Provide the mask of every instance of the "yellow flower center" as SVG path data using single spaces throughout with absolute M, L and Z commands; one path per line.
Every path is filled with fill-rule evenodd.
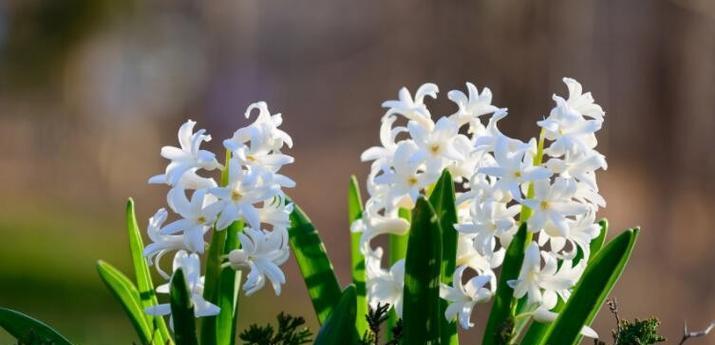
M 418 179 L 414 176 L 412 176 L 407 179 L 407 184 L 411 186 L 413 186 L 417 185 L 418 181 Z
M 540 208 L 543 210 L 547 210 L 550 206 L 548 202 L 546 201 L 541 201 L 540 204 Z
M 197 219 L 197 223 L 202 224 L 206 223 L 207 219 L 203 216 L 199 216 Z
M 438 154 L 441 150 L 441 146 L 438 144 L 434 144 L 430 146 L 430 151 L 434 154 Z
M 241 200 L 243 196 L 239 191 L 235 190 L 233 190 L 231 194 L 231 199 L 236 202 Z

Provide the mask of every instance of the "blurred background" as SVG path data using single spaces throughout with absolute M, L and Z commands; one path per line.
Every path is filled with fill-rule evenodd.
M 382 100 L 394 98 L 403 84 L 414 91 L 423 81 L 437 82 L 443 92 L 439 100 L 430 104 L 438 115 L 453 111 L 445 92 L 471 82 L 492 88 L 496 105 L 509 107 L 511 115 L 499 124 L 506 133 L 524 139 L 537 134 L 536 121 L 549 113 L 552 93 L 567 93 L 560 79 L 566 75 L 580 80 L 607 112 L 606 128 L 599 134 L 600 150 L 608 156 L 609 170 L 598 175 L 608 207 L 599 214 L 610 219 L 613 233 L 638 224 L 643 230 L 632 261 L 613 294 L 619 299 L 623 318 L 657 316 L 663 321 L 663 333 L 672 340 L 679 340 L 683 320 L 696 329 L 715 319 L 715 229 L 712 225 L 715 206 L 715 3 L 709 0 L 467 1 L 454 2 L 402 1 L 383 2 L 318 0 L 305 3 L 247 0 L 182 1 L 40 0 L 0 0 L 0 305 L 15 308 L 49 322 L 79 344 L 130 344 L 135 339 L 129 323 L 95 274 L 95 260 L 102 258 L 129 272 L 129 254 L 122 216 L 127 196 L 135 197 L 141 224 L 164 203 L 165 187 L 145 184 L 148 177 L 164 170 L 159 147 L 176 144 L 176 129 L 189 117 L 214 136 L 213 149 L 246 121 L 242 115 L 248 103 L 265 99 L 273 111 L 284 113 L 284 128 L 294 137 L 296 163 L 285 170 L 299 185 L 290 192 L 320 228 L 343 284 L 349 281 L 349 248 L 345 201 L 348 178 L 353 172 L 363 181 L 369 167 L 358 160 L 363 149 L 378 143 Z M 316 322 L 294 260 L 289 262 L 285 293 L 276 298 L 270 288 L 240 302 L 240 329 L 253 322 L 269 322 L 281 310 L 306 317 L 315 330 Z M 606 310 L 601 312 L 594 327 L 606 338 L 615 322 Z M 462 338 L 478 340 L 488 307 L 483 305 L 474 317 L 478 326 Z M 714 336 L 692 344 L 715 344 Z M 0 345 L 12 340 L 0 330 Z

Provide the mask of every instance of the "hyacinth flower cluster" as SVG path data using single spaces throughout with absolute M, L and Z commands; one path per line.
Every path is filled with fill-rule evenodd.
M 167 254 L 173 255 L 173 272 L 182 269 L 189 288 L 196 317 L 218 315 L 220 308 L 204 299 L 204 278 L 201 274 L 200 257 L 208 246 L 207 239 L 209 233 L 226 231 L 234 223 L 242 224 L 242 231 L 233 235 L 238 237 L 240 248 L 231 250 L 226 256 L 226 265 L 236 269 L 248 269 L 248 276 L 242 288 L 247 296 L 261 289 L 269 281 L 278 296 L 286 278 L 280 266 L 289 259 L 288 234 L 288 218 L 293 206 L 287 203 L 283 189 L 293 187 L 294 181 L 279 173 L 282 166 L 293 162 L 293 158 L 281 152 L 284 146 L 292 147 L 291 136 L 279 129 L 282 122 L 281 114 L 272 115 L 264 102 L 249 105 L 245 114 L 247 119 L 258 113 L 253 123 L 236 131 L 231 138 L 224 140 L 223 145 L 229 154 L 225 166 L 219 163 L 214 153 L 201 149 L 202 143 L 210 141 L 212 137 L 203 130 L 194 131 L 196 122 L 189 120 L 181 126 L 178 132 L 179 147 L 166 146 L 161 149 L 161 156 L 170 161 L 164 173 L 150 178 L 148 183 L 168 185 L 167 204 L 177 219 L 165 225 L 170 213 L 163 207 L 150 218 L 147 233 L 152 242 L 146 246 L 143 253 L 161 276 L 168 280 L 173 276 L 162 269 L 160 260 Z M 148 314 L 163 315 L 172 313 L 168 303 L 147 308 Z M 158 293 L 169 293 L 168 283 L 157 288 Z M 211 177 L 210 172 L 220 171 L 224 179 Z
M 363 161 L 372 161 L 367 187 L 369 194 L 362 217 L 352 225 L 352 230 L 361 233 L 361 249 L 367 261 L 367 290 L 370 304 L 388 303 L 394 306 L 398 317 L 402 317 L 402 297 L 404 282 L 404 253 L 392 253 L 388 269 L 381 268 L 383 248 L 370 246 L 371 239 L 383 234 L 391 234 L 390 250 L 401 251 L 399 243 L 409 230 L 409 220 L 400 216 L 400 210 L 411 210 L 420 196 L 429 193 L 444 170 L 448 170 L 461 191 L 457 196 L 458 221 L 450 231 L 456 231 L 458 244 L 456 264 L 451 285 L 442 284 L 441 295 L 449 304 L 444 316 L 449 320 L 457 318 L 464 329 L 474 326 L 469 317 L 477 304 L 490 301 L 497 288 L 495 270 L 503 263 L 506 251 L 521 225 L 526 223 L 528 245 L 518 278 L 508 282 L 517 299 L 527 296 L 523 315 L 540 322 L 555 321 L 558 298 L 567 301 L 571 291 L 583 272 L 590 254 L 590 243 L 600 235 L 600 227 L 596 220 L 596 211 L 606 205 L 598 189 L 595 172 L 607 167 L 605 157 L 596 150 L 596 132 L 602 127 L 604 112 L 589 93 L 583 93 L 581 85 L 574 79 L 564 78 L 569 97 L 553 96 L 555 105 L 547 117 L 536 123 L 541 130 L 539 137 L 524 141 L 509 137 L 499 130 L 498 122 L 507 116 L 507 109 L 492 105 L 492 92 L 486 87 L 480 92 L 472 83 L 467 83 L 467 93 L 457 90 L 450 91 L 447 96 L 457 107 L 453 114 L 434 119 L 425 102 L 428 98 L 437 98 L 438 86 L 424 83 L 413 96 L 405 87 L 399 91 L 399 99 L 382 103 L 386 110 L 380 131 L 381 146 L 367 149 L 361 157 Z M 472 270 L 474 277 L 465 282 L 463 276 L 466 270 Z M 584 334 L 596 336 L 592 329 L 585 327 Z
M 605 157 L 596 150 L 596 135 L 604 122 L 604 112 L 576 80 L 564 78 L 569 95 L 552 97 L 556 105 L 536 125 L 538 136 L 524 141 L 503 134 L 497 124 L 508 115 L 507 109 L 493 105 L 491 90 L 467 83 L 467 89 L 447 92 L 455 111 L 445 116 L 433 116 L 427 103 L 437 100 L 438 86 L 427 82 L 413 93 L 402 87 L 396 100 L 385 101 L 379 136 L 380 145 L 367 149 L 360 158 L 372 164 L 365 186 L 369 196 L 363 204 L 358 181 L 353 176 L 347 191 L 352 283 L 341 285 L 320 234 L 306 214 L 284 191 L 296 184 L 279 170 L 295 160 L 281 151 L 292 146 L 291 137 L 281 129 L 282 115 L 271 114 L 264 102 L 250 105 L 244 115 L 254 121 L 223 142 L 226 153 L 223 160 L 201 146 L 212 138 L 189 119 L 178 131 L 179 145 L 162 147 L 160 155 L 170 161 L 163 173 L 150 178 L 148 183 L 168 186 L 167 205 L 150 217 L 145 234 L 139 228 L 131 199 L 126 214 L 135 281 L 102 260 L 97 266 L 100 277 L 122 305 L 142 344 L 236 345 L 239 295 L 252 295 L 269 284 L 278 296 L 287 280 L 281 266 L 293 257 L 303 278 L 320 328 L 313 343 L 319 345 L 435 344 L 458 345 L 460 325 L 464 333 L 476 325 L 471 316 L 477 307 L 490 307 L 489 318 L 484 321 L 483 345 L 522 345 L 579 344 L 583 336 L 599 337 L 590 325 L 626 266 L 640 230 L 628 229 L 606 242 L 608 222 L 597 219 L 597 212 L 607 204 L 599 192 L 595 173 L 607 169 Z M 17 312 L 0 309 L 0 327 L 11 328 L 18 339 L 39 334 L 47 342 L 68 345 L 72 343 L 51 328 Z M 249 327 L 250 338 L 280 344 L 268 328 Z M 310 332 L 297 330 L 297 323 L 292 328 L 304 344 Z M 390 331 L 381 333 L 378 326 L 386 320 Z M 169 294 L 167 303 L 160 303 L 157 294 Z M 163 282 L 155 289 L 152 276 L 158 276 Z M 348 244 L 334 243 L 337 252 Z

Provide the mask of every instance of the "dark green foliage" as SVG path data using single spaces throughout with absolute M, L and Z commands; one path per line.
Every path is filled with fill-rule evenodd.
M 364 316 L 370 329 L 364 333 L 362 338 L 359 343 L 361 345 L 380 345 L 380 334 L 382 326 L 389 318 L 390 304 L 378 304 L 376 309 L 370 307 L 367 315 Z M 394 326 L 391 330 L 391 340 L 385 343 L 385 345 L 395 345 L 399 344 L 403 334 L 402 320 L 397 320 Z
M 57 344 L 48 339 L 45 339 L 37 335 L 34 330 L 30 330 L 28 334 L 22 339 L 18 339 L 18 341 L 17 345 L 54 345 Z
M 407 344 L 440 344 L 441 340 L 440 327 L 444 316 L 440 311 L 440 300 L 439 293 L 442 257 L 442 230 L 432 205 L 423 197 L 419 197 L 412 212 L 412 221 L 408 237 L 408 244 L 405 262 L 405 273 L 403 295 L 403 311 L 402 315 L 405 329 L 403 341 Z
M 337 304 L 333 310 L 319 330 L 315 340 L 314 345 L 344 345 L 357 343 L 359 337 L 355 326 L 357 318 L 357 294 L 355 286 L 351 284 L 344 289 Z
M 509 344 L 513 336 L 514 328 L 514 322 L 513 318 L 509 317 L 508 319 L 503 322 L 500 328 L 498 335 L 497 344 L 500 345 L 505 345 Z
M 306 327 L 304 318 L 300 317 L 295 317 L 282 312 L 277 316 L 278 328 L 277 332 L 269 323 L 264 326 L 254 324 L 250 325 L 248 329 L 244 330 L 239 337 L 243 342 L 244 345 L 299 345 L 308 343 L 312 341 L 312 332 Z
M 457 222 L 457 215 L 454 182 L 449 170 L 445 169 L 437 183 L 429 198 L 430 204 L 434 207 L 436 216 L 438 217 L 442 231 L 442 240 L 441 283 L 447 284 L 451 284 L 456 264 L 458 234 L 454 227 Z M 441 321 L 441 343 L 444 345 L 459 345 L 457 333 L 457 324 L 456 320 L 448 320 L 442 316 Z M 447 301 L 442 299 L 440 307 L 440 314 L 443 315 L 448 305 Z
M 173 319 L 174 329 L 174 337 L 177 345 L 198 345 L 196 334 L 194 312 L 193 304 L 191 300 L 191 293 L 188 288 L 182 268 L 175 271 L 170 283 L 170 293 L 171 311 Z
M 665 338 L 658 334 L 658 328 L 660 324 L 659 320 L 653 317 L 643 320 L 636 319 L 633 321 L 624 320 L 620 322 L 617 329 L 612 331 L 614 337 L 615 345 L 649 345 L 665 341 Z
M 46 324 L 20 312 L 5 308 L 0 308 L 0 326 L 12 336 L 16 338 L 20 345 L 72 345 L 72 343 Z

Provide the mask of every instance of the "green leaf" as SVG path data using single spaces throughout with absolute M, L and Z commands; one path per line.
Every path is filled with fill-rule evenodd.
M 635 228 L 623 232 L 600 250 L 587 267 L 564 308 L 555 321 L 553 326 L 541 340 L 540 344 L 578 344 L 581 338 L 580 331 L 584 325 L 589 325 L 600 309 L 602 305 L 623 271 L 631 255 L 639 230 Z
M 198 345 L 198 341 L 196 335 L 195 322 L 193 306 L 191 296 L 182 268 L 175 270 L 170 283 L 170 295 L 171 311 L 173 320 L 175 340 L 177 345 Z
M 241 271 L 237 271 L 229 267 L 224 267 L 221 271 L 218 279 L 219 283 L 217 300 L 216 304 L 221 308 L 219 315 L 217 315 L 215 324 L 217 341 L 217 345 L 234 345 L 237 331 L 238 301 L 241 278 Z M 224 249 L 225 256 L 232 250 L 239 248 L 238 234 L 244 229 L 244 221 L 238 221 L 229 226 L 226 230 L 226 239 Z
M 320 329 L 313 345 L 342 345 L 354 343 L 359 338 L 355 328 L 356 316 L 356 301 L 357 295 L 355 286 L 351 284 L 343 291 L 336 306 L 324 323 Z M 349 336 L 350 340 L 346 340 Z
M 517 279 L 523 260 L 525 251 L 527 235 L 527 229 L 526 224 L 522 224 L 508 247 L 502 268 L 498 278 L 497 290 L 485 330 L 483 341 L 483 345 L 495 345 L 503 343 L 503 331 L 508 330 L 509 325 L 512 321 L 512 307 L 517 303 L 513 298 L 513 289 L 506 283 L 510 280 Z
M 366 295 L 366 286 L 365 259 L 360 249 L 360 243 L 361 233 L 351 232 L 351 255 L 352 281 L 356 288 L 357 298 L 357 315 L 367 315 L 368 311 L 368 307 Z M 362 217 L 363 207 L 360 192 L 359 184 L 354 174 L 350 180 L 348 195 L 348 214 L 349 226 Z M 363 317 L 356 318 L 356 327 L 358 334 L 364 334 L 368 329 L 367 320 Z
M 306 285 L 319 322 L 323 324 L 340 299 L 341 291 L 333 266 L 327 255 L 325 247 L 317 231 L 307 216 L 295 203 L 294 209 L 290 216 L 291 224 L 289 231 L 290 245 Z
M 72 345 L 72 343 L 56 331 L 46 324 L 20 312 L 5 308 L 0 308 L 0 327 L 4 328 L 9 333 L 21 343 L 35 344 L 36 343 L 50 343 L 54 345 Z
M 440 324 L 443 317 L 441 313 L 439 292 L 440 286 L 440 275 L 442 260 L 442 230 L 434 210 L 430 204 L 424 197 L 419 197 L 413 211 L 406 257 L 405 262 L 405 274 L 403 296 L 403 309 L 404 335 L 402 339 L 405 344 L 440 344 Z
M 125 215 L 129 240 L 130 250 L 133 266 L 142 307 L 145 308 L 158 304 L 148 264 L 146 259 L 143 255 L 144 246 L 139 226 L 136 218 L 134 202 L 130 197 L 127 202 Z M 167 326 L 162 316 L 155 316 L 145 315 L 147 321 L 153 330 L 155 343 L 162 345 L 171 340 L 170 334 Z
M 450 172 L 445 169 L 437 183 L 429 198 L 430 203 L 434 208 L 436 215 L 440 221 L 440 226 L 443 233 L 441 272 L 441 282 L 445 284 L 451 285 L 452 279 L 456 264 L 458 234 L 454 227 L 457 222 L 457 217 L 454 182 Z M 449 345 L 459 345 L 456 320 L 450 321 L 442 316 L 441 333 L 442 344 Z M 441 299 L 441 315 L 443 315 L 448 305 L 447 301 Z
M 599 221 L 599 225 L 601 229 L 599 236 L 592 240 L 590 244 L 590 255 L 589 262 L 591 262 L 597 253 L 598 253 L 605 243 L 608 232 L 608 222 L 605 218 Z
M 151 344 L 153 334 L 151 325 L 149 321 L 152 317 L 145 313 L 145 308 L 142 304 L 140 294 L 134 284 L 123 274 L 111 265 L 101 260 L 97 262 L 97 270 L 100 277 L 114 296 L 121 304 L 131 323 L 138 335 L 142 344 Z

